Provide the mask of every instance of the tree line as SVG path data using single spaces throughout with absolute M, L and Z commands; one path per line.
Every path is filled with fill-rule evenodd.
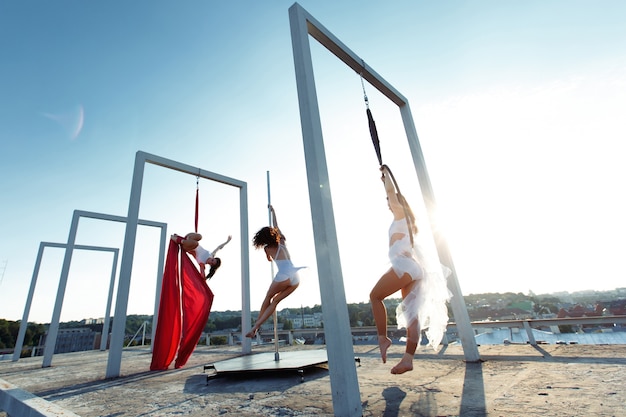
M 241 311 L 216 311 L 211 313 L 209 319 L 204 328 L 204 333 L 212 333 L 220 331 L 241 331 Z M 14 348 L 19 331 L 20 321 L 13 321 L 0 319 L 0 349 L 10 349 Z M 351 326 L 373 325 L 373 317 L 368 303 L 348 304 Z M 23 346 L 36 346 L 48 330 L 49 324 L 41 324 L 28 322 Z M 304 307 L 296 309 L 283 309 L 278 318 L 278 322 L 283 324 L 284 329 L 293 328 L 290 320 L 284 317 L 290 315 L 311 315 L 322 311 L 321 305 L 316 305 L 312 307 Z M 152 322 L 152 315 L 128 315 L 126 319 L 125 334 L 130 339 L 146 321 L 150 330 Z M 87 324 L 82 321 L 70 321 L 59 323 L 59 329 L 82 328 L 88 328 L 97 333 L 101 333 L 104 327 L 103 323 L 93 323 Z M 395 309 L 390 313 L 390 317 L 395 325 Z M 113 327 L 113 317 L 109 325 L 109 332 Z M 252 316 L 258 315 L 258 311 L 252 313 Z

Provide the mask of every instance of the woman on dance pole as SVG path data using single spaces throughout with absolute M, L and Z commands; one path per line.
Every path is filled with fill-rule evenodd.
M 401 360 L 391 370 L 391 374 L 400 374 L 413 370 L 413 358 L 421 337 L 420 325 L 431 330 L 428 334 L 430 343 L 436 350 L 448 321 L 446 302 L 449 297 L 441 265 L 437 263 L 435 270 L 427 272 L 424 258 L 418 249 L 413 246 L 410 234 L 416 235 L 418 230 L 413 212 L 403 196 L 396 191 L 389 169 L 383 164 L 380 168 L 389 206 L 394 218 L 389 230 L 389 257 L 391 264 L 390 269 L 382 275 L 371 291 L 370 298 L 373 314 L 377 329 L 378 340 L 382 361 L 386 363 L 388 349 L 392 343 L 387 334 L 387 312 L 383 300 L 399 290 L 403 300 L 397 311 L 398 328 L 407 327 L 407 339 L 405 352 Z
M 280 230 L 277 223 L 276 216 L 273 206 L 270 203 L 269 207 L 271 212 L 273 227 L 264 227 L 259 230 L 253 238 L 253 246 L 257 249 L 263 247 L 265 253 L 268 261 L 276 263 L 278 270 L 267 292 L 259 313 L 259 316 L 251 330 L 245 336 L 251 338 L 255 337 L 260 327 L 275 311 L 279 302 L 291 294 L 298 286 L 300 281 L 298 270 L 305 267 L 295 267 L 291 261 L 289 252 L 285 244 L 285 237 Z
M 180 245 L 181 245 L 182 249 L 194 256 L 200 267 L 200 270 L 203 276 L 205 275 L 205 265 L 209 265 L 210 269 L 205 279 L 209 279 L 213 277 L 217 270 L 221 265 L 221 259 L 214 255 L 232 240 L 232 236 L 229 235 L 226 241 L 210 252 L 200 246 L 199 242 L 202 238 L 202 235 L 198 233 L 189 233 L 184 237 L 174 234 L 170 238 Z

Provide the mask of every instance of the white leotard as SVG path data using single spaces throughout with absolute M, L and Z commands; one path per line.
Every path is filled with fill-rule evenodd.
M 211 252 L 210 252 L 202 247 L 202 246 L 198 245 L 194 250 L 195 251 L 195 255 L 196 261 L 200 264 L 205 264 L 208 259 L 213 257 Z
M 395 220 L 391 225 L 389 231 L 389 236 L 390 242 L 393 234 L 402 234 L 403 237 L 394 241 L 389 248 L 389 257 L 393 270 L 400 279 L 407 272 L 413 280 L 417 280 L 423 277 L 423 272 L 421 267 L 414 255 L 409 234 L 408 226 L 404 218 L 399 220 Z
M 274 282 L 282 282 L 288 280 L 290 280 L 291 285 L 297 285 L 300 280 L 298 273 L 298 269 L 306 268 L 304 267 L 295 267 L 290 259 L 277 259 L 280 252 L 284 245 L 279 244 L 275 255 L 273 259 L 279 269 L 274 278 Z M 288 252 L 285 247 L 285 252 L 288 257 Z

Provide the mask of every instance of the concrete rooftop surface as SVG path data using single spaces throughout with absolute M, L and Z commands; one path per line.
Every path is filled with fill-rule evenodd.
M 381 362 L 377 345 L 354 345 L 356 362 L 363 416 L 596 416 L 626 416 L 626 345 L 479 345 L 482 362 L 465 363 L 461 345 L 451 345 L 437 352 L 424 348 L 417 351 L 413 372 L 393 376 L 389 371 L 402 355 L 403 345 L 395 344 L 389 349 L 387 364 Z M 54 355 L 51 367 L 42 368 L 42 357 L 0 362 L 0 380 L 81 417 L 174 416 L 333 416 L 333 406 L 329 372 L 325 365 L 305 369 L 303 381 L 296 371 L 238 374 L 222 374 L 208 380 L 204 365 L 241 356 L 241 347 L 198 346 L 186 365 L 179 370 L 149 371 L 151 352 L 147 347 L 124 348 L 120 378 L 105 379 L 108 352 L 92 351 Z M 282 352 L 306 349 L 324 349 L 316 344 L 280 348 Z M 273 352 L 273 346 L 253 347 L 253 353 Z M 1 417 L 8 415 L 0 410 Z

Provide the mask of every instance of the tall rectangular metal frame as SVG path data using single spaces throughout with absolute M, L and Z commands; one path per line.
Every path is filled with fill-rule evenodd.
M 357 376 L 353 364 L 353 353 L 347 309 L 338 249 L 337 239 L 317 96 L 309 40 L 310 35 L 348 66 L 358 73 L 385 96 L 399 107 L 425 205 L 432 220 L 436 206 L 434 195 L 407 99 L 388 83 L 296 2 L 289 9 L 292 44 L 309 191 L 322 302 L 325 316 L 332 316 L 335 320 L 325 321 L 325 329 L 335 416 L 360 416 L 362 412 Z M 451 305 L 464 351 L 466 361 L 475 362 L 480 359 L 471 324 L 463 298 L 450 252 L 443 236 L 437 236 L 436 242 L 440 261 L 451 268 L 452 274 L 447 284 L 453 295 Z

